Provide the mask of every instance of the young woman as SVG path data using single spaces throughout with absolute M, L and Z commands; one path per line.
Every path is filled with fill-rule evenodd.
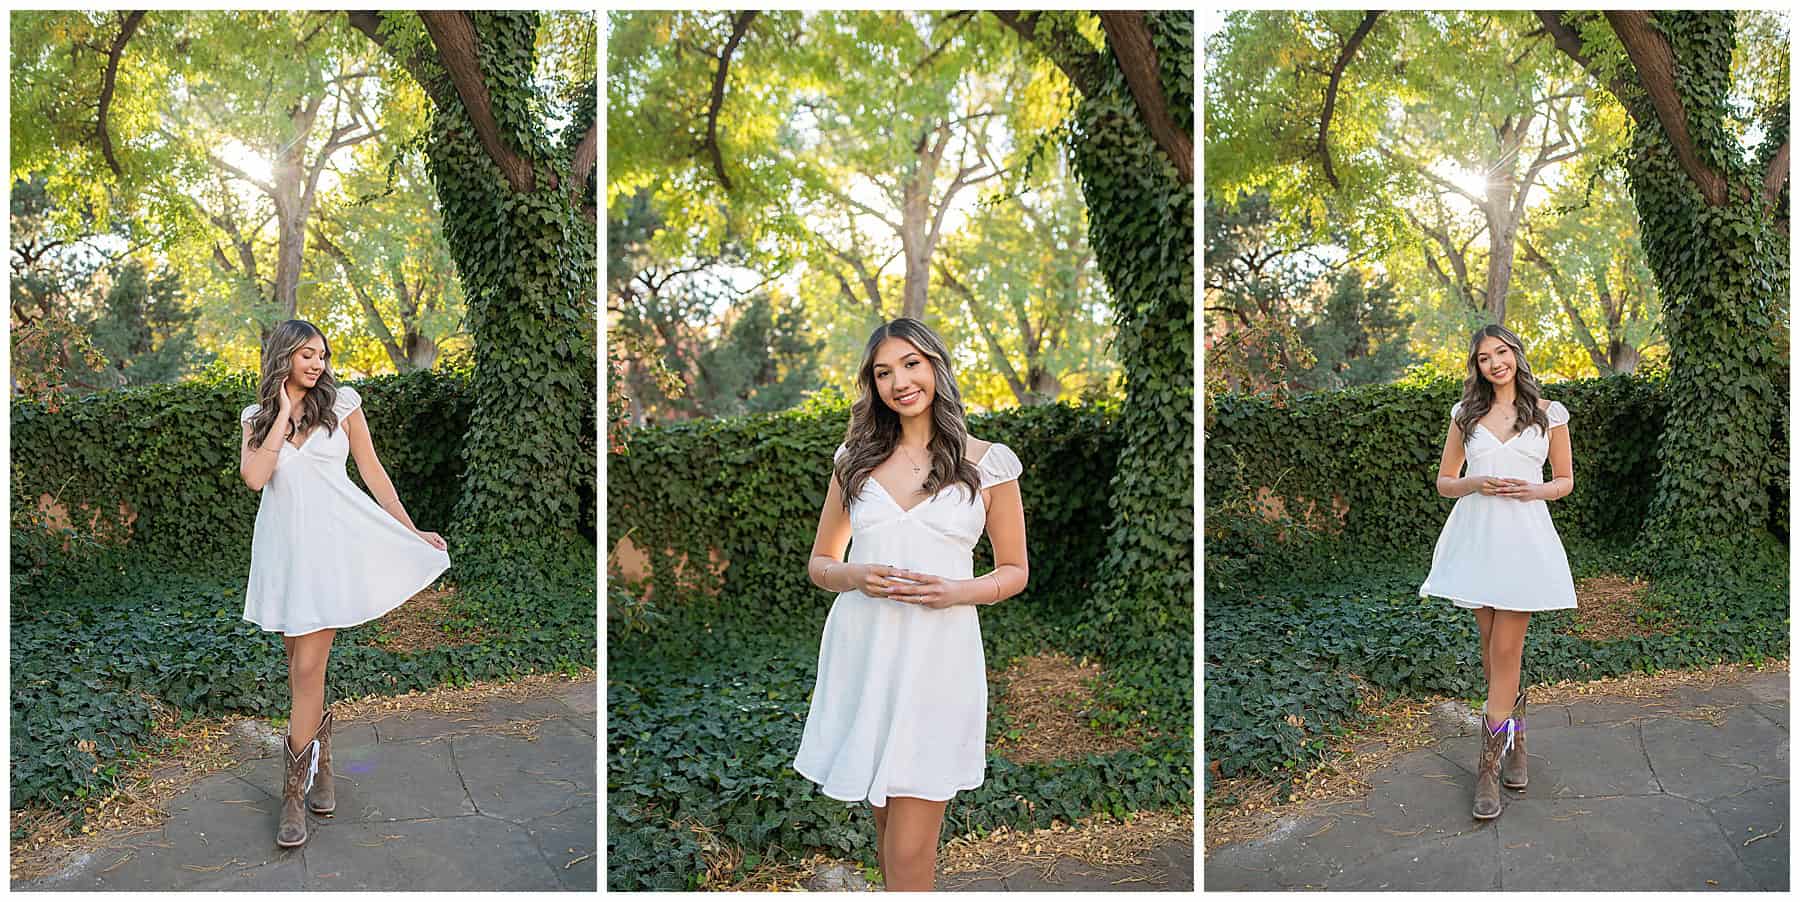
M 1520 678 L 1523 645 L 1531 612 L 1576 607 L 1576 597 L 1566 556 L 1545 502 L 1566 496 L 1574 489 L 1568 413 L 1561 403 L 1543 399 L 1541 389 L 1531 372 L 1519 336 L 1496 324 L 1477 330 L 1472 339 L 1461 401 L 1454 405 L 1436 484 L 1440 495 L 1457 499 L 1434 550 L 1432 567 L 1419 595 L 1451 599 L 1457 606 L 1473 609 L 1481 638 L 1482 665 L 1487 684 L 1482 751 L 1476 777 L 1472 815 L 1479 820 L 1497 817 L 1502 811 L 1500 786 L 1523 790 L 1527 784 L 1527 757 L 1524 740 L 1525 693 Z M 1545 459 L 1551 463 L 1552 479 L 1543 481 Z
M 450 565 L 445 542 L 440 535 L 415 528 L 376 455 L 357 392 L 334 379 L 326 337 L 311 323 L 294 319 L 275 326 L 265 343 L 257 402 L 241 412 L 240 475 L 250 488 L 261 492 L 243 618 L 266 630 L 284 633 L 292 700 L 282 804 L 276 841 L 282 847 L 300 846 L 308 839 L 304 802 L 316 813 L 328 815 L 336 808 L 330 754 L 331 715 L 324 696 L 325 669 L 335 632 L 382 616 L 433 582 Z M 366 495 L 348 477 L 344 460 L 353 451 L 360 475 L 380 503 Z
M 1023 465 L 1007 446 L 970 437 L 944 343 L 920 321 L 903 317 L 879 327 L 870 336 L 858 377 L 860 391 L 844 443 L 838 449 L 807 572 L 814 585 L 838 594 L 825 623 L 815 688 L 794 768 L 834 799 L 870 802 L 875 820 L 878 859 L 887 891 L 932 889 L 938 844 L 945 804 L 956 792 L 980 786 L 984 778 L 987 695 L 985 663 L 976 608 L 1021 593 L 1028 580 L 1026 534 L 1018 480 Z M 986 529 L 997 566 L 975 576 L 971 552 Z

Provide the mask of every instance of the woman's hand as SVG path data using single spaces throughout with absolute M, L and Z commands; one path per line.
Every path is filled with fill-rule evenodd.
M 894 584 L 891 577 L 904 572 L 892 566 L 877 564 L 849 564 L 853 568 L 854 580 L 852 590 L 871 597 L 887 597 Z
M 1521 479 L 1503 479 L 1503 485 L 1494 494 L 1498 496 L 1523 501 L 1539 500 L 1542 496 L 1542 483 L 1529 483 Z
M 1520 481 L 1503 477 L 1491 476 L 1472 477 L 1477 480 L 1477 490 L 1480 494 L 1488 496 L 1505 496 L 1513 483 Z
M 415 529 L 415 534 L 439 550 L 447 550 L 447 544 L 443 538 L 436 532 L 424 531 Z
M 952 580 L 929 574 L 913 571 L 901 570 L 895 575 L 910 582 L 896 582 L 888 595 L 894 600 L 939 609 L 964 604 L 977 603 L 983 599 L 975 584 L 977 580 Z
M 286 416 L 291 415 L 295 405 L 295 401 L 290 395 L 285 384 L 278 389 L 278 411 L 280 415 Z M 303 391 L 302 399 L 305 393 Z

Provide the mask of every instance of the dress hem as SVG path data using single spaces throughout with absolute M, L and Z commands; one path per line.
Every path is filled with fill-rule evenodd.
M 1569 610 L 1578 608 L 1577 604 L 1562 605 L 1539 608 L 1517 608 L 1505 607 L 1489 602 L 1475 600 L 1453 595 L 1449 595 L 1421 590 L 1419 594 L 1420 598 L 1433 597 L 1446 599 L 1458 603 L 1457 607 L 1486 607 L 1513 612 L 1524 612 L 1529 613 L 1558 610 Z
M 361 620 L 346 624 L 336 625 L 320 625 L 302 633 L 291 633 L 281 627 L 272 627 L 246 615 L 240 619 L 254 624 L 264 631 L 281 633 L 285 636 L 302 636 L 327 629 L 347 629 L 365 624 L 382 617 L 394 610 L 436 582 L 448 568 L 439 570 L 417 588 L 393 604 L 375 614 Z
M 985 776 L 973 783 L 951 789 L 949 794 L 940 799 L 929 795 L 884 793 L 884 800 L 896 797 L 907 798 L 918 798 L 928 801 L 947 802 L 958 792 L 968 791 L 980 787 L 985 781 Z M 859 797 L 847 797 L 834 794 L 825 788 L 825 783 L 804 771 L 796 764 L 792 768 L 803 777 L 817 785 L 821 794 L 838 801 L 851 802 L 869 801 L 870 797 L 866 793 Z

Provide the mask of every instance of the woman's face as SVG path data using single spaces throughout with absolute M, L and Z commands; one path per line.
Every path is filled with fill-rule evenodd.
M 1478 369 L 1489 382 L 1497 387 L 1510 383 L 1513 379 L 1516 371 L 1517 362 L 1511 346 L 1497 336 L 1489 336 L 1484 338 L 1478 346 L 1476 361 Z
M 289 382 L 300 389 L 309 389 L 315 385 L 325 369 L 329 356 L 322 337 L 315 335 L 292 354 L 289 361 L 290 371 Z
M 930 360 L 911 343 L 901 338 L 889 337 L 878 346 L 874 355 L 873 374 L 876 390 L 883 403 L 903 417 L 915 416 L 929 412 L 935 393 L 935 376 Z

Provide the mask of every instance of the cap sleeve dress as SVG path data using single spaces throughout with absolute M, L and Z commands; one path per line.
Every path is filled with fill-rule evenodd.
M 855 590 L 837 594 L 823 628 L 817 678 L 794 768 L 832 798 L 884 807 L 890 795 L 942 801 L 981 784 L 985 776 L 987 696 L 986 671 L 976 605 L 960 605 L 939 609 L 867 595 Z M 871 477 L 848 506 L 853 535 L 846 558 L 850 563 L 878 563 L 954 579 L 973 578 L 973 550 L 986 527 L 985 501 L 957 482 L 906 509 Z M 983 488 L 1018 479 L 1024 467 L 1010 448 L 994 442 L 976 465 Z
M 316 425 L 297 447 L 287 441 L 281 444 L 275 472 L 263 487 L 252 542 L 252 554 L 243 618 L 269 631 L 299 636 L 327 628 L 347 628 L 381 617 L 432 583 L 450 566 L 449 557 L 395 519 L 349 478 L 346 465 L 349 448 L 347 419 L 362 403 L 355 389 L 340 385 L 333 409 L 339 419 L 335 430 Z M 240 414 L 247 423 L 261 408 L 253 404 Z
M 1572 577 L 1562 543 L 1552 523 L 1547 501 L 1539 499 L 1524 501 L 1474 492 L 1457 499 L 1436 545 L 1430 571 L 1418 594 L 1449 599 L 1457 606 L 1467 608 L 1489 607 L 1513 611 L 1542 611 L 1577 607 Z M 1550 442 L 1548 431 L 1534 424 L 1504 442 L 1478 423 L 1466 445 L 1466 475 L 1518 478 L 1533 483 L 1542 483 Z M 1551 401 L 1546 412 L 1550 429 L 1567 428 L 1569 413 L 1561 402 Z M 1452 408 L 1452 418 L 1460 409 L 1460 402 Z

